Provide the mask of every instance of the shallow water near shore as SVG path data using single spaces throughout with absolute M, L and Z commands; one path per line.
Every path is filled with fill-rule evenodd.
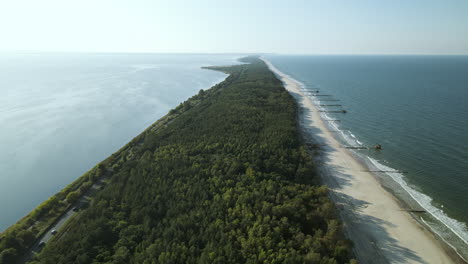
M 219 72 L 201 69 L 201 66 L 238 64 L 236 60 L 241 55 L 218 55 L 194 54 L 188 55 L 166 54 L 111 54 L 24 53 L 20 54 L 0 54 L 0 232 L 14 223 L 42 202 L 76 179 L 93 166 L 117 150 L 170 110 L 202 89 L 206 89 L 223 80 L 227 75 Z
M 324 111 L 337 111 L 345 109 L 347 113 L 322 112 L 322 118 L 340 120 L 339 122 L 329 122 L 330 129 L 336 132 L 337 137 L 345 146 L 372 146 L 378 143 L 384 147 L 383 151 L 365 150 L 354 150 L 355 154 L 373 170 L 392 171 L 407 171 L 407 173 L 380 173 L 378 176 L 389 189 L 401 199 L 408 201 L 412 199 L 428 213 L 416 215 L 419 220 L 426 224 L 444 240 L 450 243 L 464 258 L 468 260 L 468 232 L 466 226 L 468 218 L 468 120 L 465 116 L 468 111 L 468 56 L 281 56 L 266 56 L 278 69 L 302 83 L 304 89 L 319 89 L 319 94 L 332 96 L 314 96 L 316 105 Z M 341 106 L 322 106 L 333 104 Z

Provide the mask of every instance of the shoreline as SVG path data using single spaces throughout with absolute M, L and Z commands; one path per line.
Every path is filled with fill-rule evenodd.
M 331 197 L 335 204 L 344 223 L 344 230 L 346 234 L 355 244 L 355 253 L 361 263 L 454 263 L 459 262 L 448 251 L 448 245 L 436 238 L 434 234 L 420 223 L 391 192 L 381 185 L 377 177 L 370 172 L 366 172 L 366 166 L 356 159 L 349 150 L 341 148 L 341 144 L 328 130 L 312 100 L 304 95 L 298 82 L 280 71 L 266 59 L 261 58 L 283 83 L 284 86 L 296 100 L 301 110 L 300 118 L 301 128 L 310 131 L 315 142 L 323 145 L 320 150 L 321 154 L 314 157 L 322 166 L 318 166 L 318 170 L 324 183 L 329 187 Z

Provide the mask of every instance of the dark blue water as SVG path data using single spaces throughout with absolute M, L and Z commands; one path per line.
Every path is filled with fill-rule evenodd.
M 196 93 L 201 89 L 206 89 L 226 78 L 225 74 L 199 68 L 208 65 L 223 65 L 236 63 L 234 55 L 177 55 L 137 54 L 33 54 L 0 54 L 0 231 L 17 221 L 39 204 L 74 180 L 97 163 L 121 147 L 172 108 Z
M 341 123 L 335 124 L 343 131 L 342 140 L 347 144 L 371 146 L 379 142 L 384 148 L 383 152 L 361 151 L 361 154 L 368 156 L 381 168 L 388 167 L 409 173 L 402 175 L 389 175 L 415 199 L 434 215 L 437 220 L 443 222 L 443 227 L 436 221 L 432 221 L 432 226 L 438 226 L 438 232 L 446 239 L 451 239 L 447 233 L 451 231 L 457 233 L 459 245 L 468 240 L 467 224 L 468 216 L 468 56 L 266 56 L 270 61 L 282 71 L 303 83 L 305 87 L 319 87 L 322 94 L 332 94 L 348 112 L 344 114 L 327 114 L 332 117 L 342 119 Z

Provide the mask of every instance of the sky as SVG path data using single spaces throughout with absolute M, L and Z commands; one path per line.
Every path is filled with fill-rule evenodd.
M 322 0 L 192 0 L 125 0 L 0 0 L 0 52 L 21 51 L 82 52 L 229 53 L 333 54 L 468 54 L 468 0 Z

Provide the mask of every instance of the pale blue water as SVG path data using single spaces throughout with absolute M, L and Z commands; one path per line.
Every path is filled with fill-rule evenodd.
M 14 223 L 36 206 L 74 180 L 97 163 L 121 147 L 168 111 L 200 90 L 208 88 L 227 77 L 223 73 L 200 69 L 201 66 L 234 64 L 239 56 L 233 55 L 168 55 L 146 54 L 0 54 L 0 232 Z
M 371 146 L 379 142 L 385 150 L 379 152 L 371 151 L 358 152 L 375 166 L 382 169 L 394 169 L 408 172 L 408 174 L 392 174 L 387 177 L 396 181 L 429 212 L 434 215 L 434 219 L 425 219 L 433 229 L 458 248 L 461 253 L 468 257 L 467 245 L 468 233 L 466 226 L 468 218 L 468 56 L 266 56 L 270 61 L 282 71 L 303 83 L 305 87 L 319 87 L 322 94 L 332 94 L 348 112 L 344 114 L 327 114 L 331 117 L 343 120 L 336 124 L 344 133 L 337 133 L 344 144 Z

